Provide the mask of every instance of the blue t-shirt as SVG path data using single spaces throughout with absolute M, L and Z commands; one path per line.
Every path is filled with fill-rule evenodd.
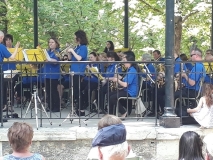
M 203 64 L 199 62 L 195 63 L 195 64 L 188 76 L 189 78 L 195 81 L 195 85 L 194 86 L 190 86 L 188 82 L 185 81 L 185 84 L 186 88 L 190 89 L 194 89 L 194 90 L 198 91 L 200 87 L 200 82 L 201 78 L 205 79 L 206 73 L 205 69 Z
M 4 58 L 8 58 L 12 55 L 3 44 L 0 44 L 0 62 L 4 62 L 3 61 Z
M 106 70 L 106 73 L 101 75 L 103 75 L 103 77 L 107 78 L 114 77 L 116 66 L 118 64 L 114 63 L 111 63 L 113 64 L 109 64 Z M 117 71 L 118 73 L 122 73 L 122 69 L 120 66 Z
M 37 80 L 38 77 L 36 76 L 24 76 L 22 79 L 22 83 L 25 84 L 37 83 L 38 78 Z
M 59 79 L 60 77 L 60 71 L 61 73 L 60 68 L 60 64 L 55 64 L 51 63 L 51 64 L 46 63 L 45 65 L 44 63 L 44 67 L 43 71 L 44 75 L 44 79 L 48 78 L 49 79 Z M 51 50 L 46 51 L 48 52 L 50 58 L 54 59 L 58 61 L 59 61 L 59 58 L 54 54 L 56 53 L 49 51 Z M 59 51 L 58 49 L 57 51 Z
M 174 68 L 174 74 L 176 74 L 182 72 L 181 70 L 181 65 L 183 65 L 183 68 L 182 69 L 185 71 L 187 71 L 187 67 L 186 67 L 185 63 L 175 63 Z M 175 62 L 179 62 L 182 61 L 179 57 L 175 59 Z
M 123 89 L 128 92 L 128 94 L 132 97 L 136 97 L 138 93 L 138 87 L 139 89 L 138 80 L 138 75 L 136 70 L 132 65 L 128 70 L 125 77 L 123 79 L 124 82 L 127 82 L 127 87 Z
M 84 75 L 84 74 L 86 67 L 87 64 L 83 63 L 72 63 L 70 67 L 70 71 L 73 71 L 75 75 Z M 87 46 L 85 45 L 78 45 L 74 50 L 78 55 L 82 57 L 81 61 L 85 61 L 87 60 L 88 50 Z M 71 57 L 71 61 L 77 61 L 77 60 L 73 55 Z
M 93 82 L 98 83 L 99 80 L 96 75 L 92 74 L 91 73 L 91 77 L 89 77 L 85 76 L 84 79 L 84 80 Z M 102 64 L 94 64 L 91 66 L 96 67 L 97 67 L 99 72 L 100 75 L 102 71 L 103 73 L 104 69 L 104 68 Z
M 20 157 L 16 157 L 11 154 L 9 155 L 4 156 L 3 159 L 4 160 L 42 160 L 42 155 L 41 155 L 37 153 L 33 154 L 32 156 L 24 158 Z

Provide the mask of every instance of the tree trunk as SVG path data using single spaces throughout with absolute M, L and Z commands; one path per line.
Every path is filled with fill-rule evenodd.
M 6 15 L 7 15 L 7 11 L 6 2 L 4 0 L 0 0 L 0 30 L 4 32 L 5 33 L 7 33 L 7 28 L 8 30 L 7 25 L 8 23 Z
M 176 16 L 175 19 L 175 44 L 174 53 L 178 53 L 176 54 L 180 55 L 181 42 L 182 30 L 182 17 L 180 16 Z

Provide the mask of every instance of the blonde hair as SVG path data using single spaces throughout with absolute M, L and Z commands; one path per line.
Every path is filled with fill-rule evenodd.
M 33 129 L 29 124 L 25 123 L 14 122 L 12 126 L 9 128 L 7 136 L 9 140 L 10 146 L 11 144 L 12 149 L 18 152 L 22 151 L 28 148 L 31 143 L 33 136 Z
M 111 115 L 107 114 L 109 115 L 104 115 L 106 116 L 102 117 L 98 123 L 98 130 L 99 130 L 105 127 L 117 124 L 122 124 L 122 121 L 117 116 Z

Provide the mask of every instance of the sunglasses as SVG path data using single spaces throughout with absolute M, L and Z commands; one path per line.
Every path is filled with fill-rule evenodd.
M 197 54 L 192 54 L 190 55 L 191 57 L 195 55 Z

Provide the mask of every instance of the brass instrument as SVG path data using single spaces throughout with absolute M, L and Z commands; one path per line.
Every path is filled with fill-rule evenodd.
M 155 84 L 155 82 L 152 78 L 152 75 L 149 70 L 146 64 L 140 64 L 137 66 L 139 66 L 142 72 L 142 73 L 146 73 L 147 76 L 146 81 L 149 81 L 150 79 L 151 83 Z
M 95 76 L 101 81 L 105 80 L 104 79 L 104 78 L 99 72 L 98 68 L 96 67 L 86 67 L 85 73 L 86 71 L 85 75 L 88 76 L 90 75 L 88 74 L 93 74 Z
M 122 89 L 123 88 L 119 88 L 119 86 L 118 82 L 109 81 L 109 86 L 111 90 L 112 91 L 110 92 L 115 91 L 118 89 Z M 125 67 L 121 64 L 116 64 L 115 67 L 114 78 L 115 76 L 118 80 L 119 78 L 118 69 L 122 67 L 122 66 Z M 121 79 L 124 79 L 122 78 L 126 75 L 124 74 L 123 74 Z

